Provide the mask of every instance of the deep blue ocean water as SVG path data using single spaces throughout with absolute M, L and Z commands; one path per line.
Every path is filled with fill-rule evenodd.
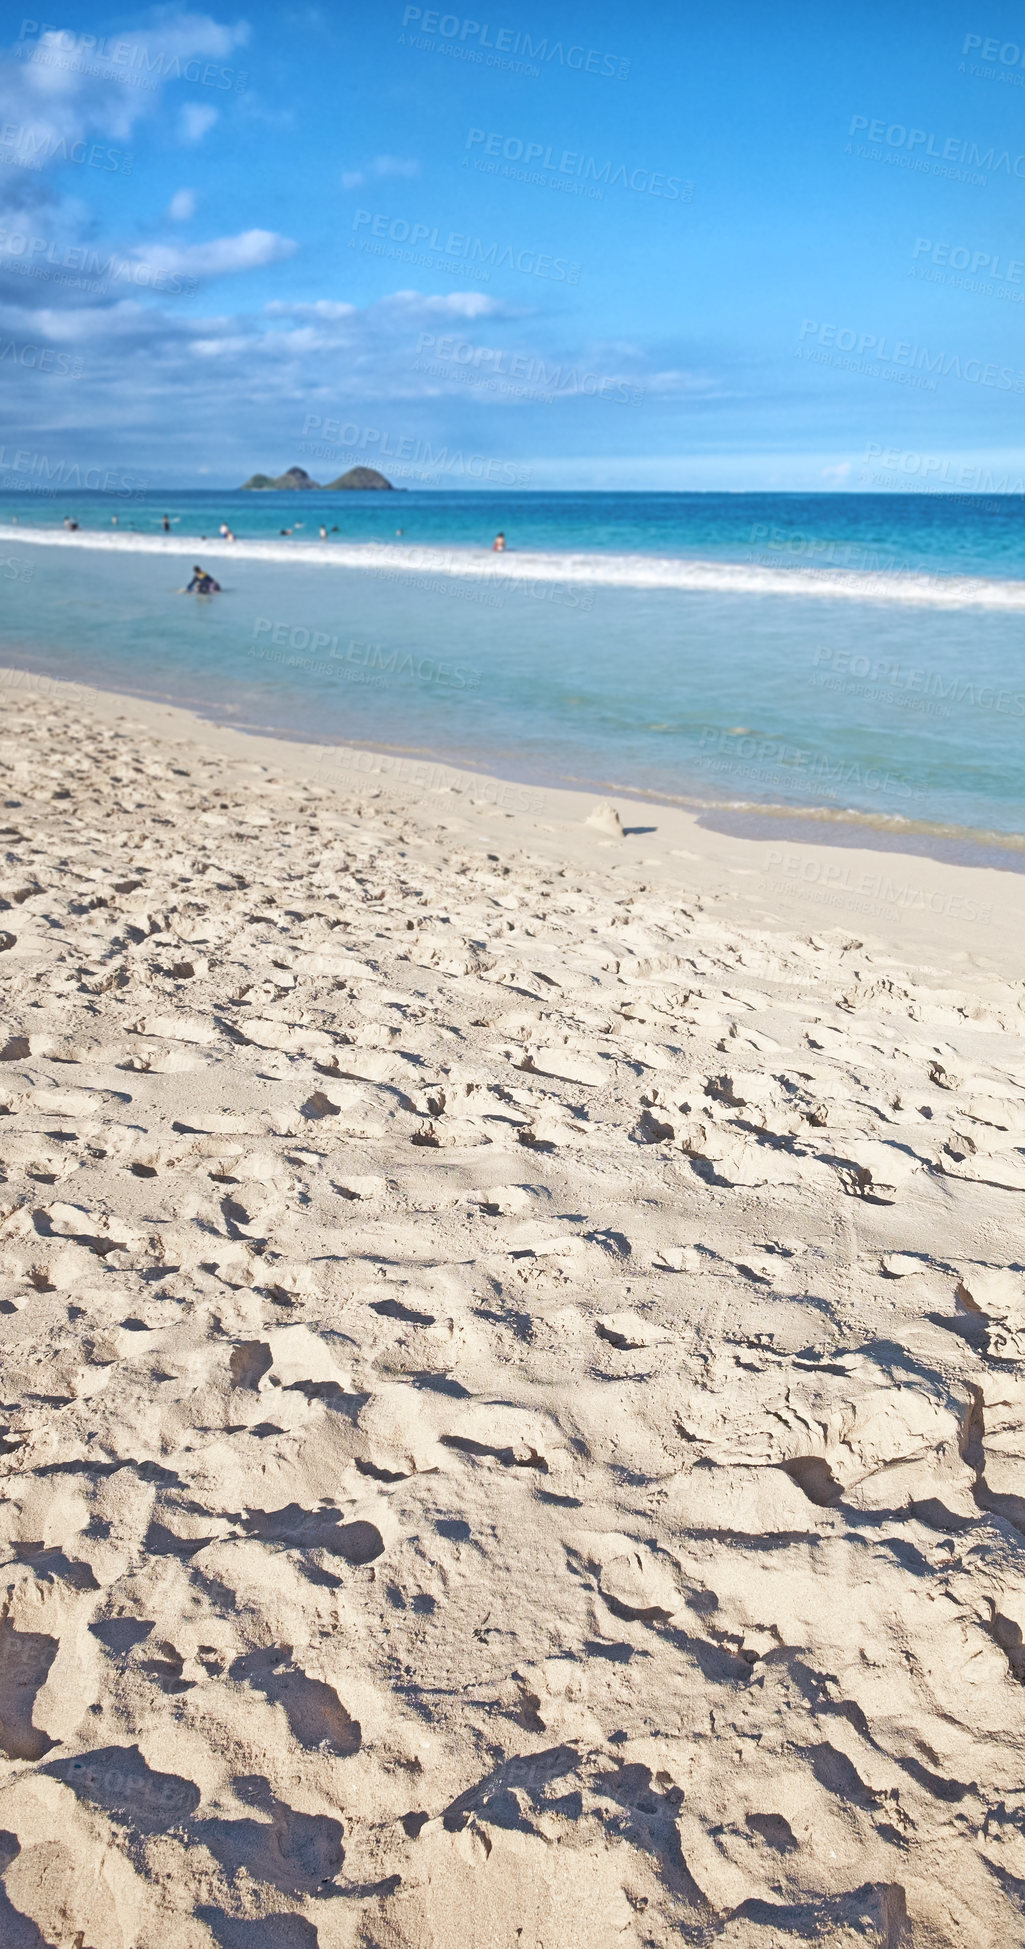
M 391 494 L 39 492 L 0 487 L 0 657 L 8 664 L 185 704 L 213 718 L 291 736 L 417 752 L 515 778 L 637 792 L 693 805 L 829 808 L 884 826 L 1025 835 L 1021 756 L 1025 723 L 1025 508 L 1019 495 L 561 494 L 417 491 Z M 221 580 L 224 593 L 204 603 L 178 593 L 199 560 Z M 509 544 L 502 558 L 490 550 L 500 528 Z M 234 545 L 217 541 L 222 520 L 235 531 Z

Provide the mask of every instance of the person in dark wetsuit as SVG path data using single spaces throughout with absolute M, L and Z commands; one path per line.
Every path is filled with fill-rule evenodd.
M 187 593 L 195 592 L 201 594 L 209 594 L 215 592 L 220 592 L 220 586 L 212 576 L 198 565 L 194 565 L 193 578 L 187 588 Z

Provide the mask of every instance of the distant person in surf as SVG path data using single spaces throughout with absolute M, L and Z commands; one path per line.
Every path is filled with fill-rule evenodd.
M 206 595 L 220 591 L 220 586 L 209 572 L 204 571 L 199 565 L 194 565 L 193 578 L 185 592 Z
M 229 530 L 228 526 L 224 521 L 220 525 L 220 535 L 222 539 L 229 539 Z
M 327 529 L 325 525 L 321 525 L 319 531 L 320 537 L 323 541 L 327 539 Z
M 505 552 L 506 548 L 506 542 L 504 534 L 501 530 L 496 536 L 492 546 L 494 552 Z
M 170 528 L 171 526 L 170 521 L 166 514 L 162 518 L 162 525 L 164 533 L 170 533 Z
M 116 512 L 112 517 L 112 526 L 118 526 L 119 518 Z

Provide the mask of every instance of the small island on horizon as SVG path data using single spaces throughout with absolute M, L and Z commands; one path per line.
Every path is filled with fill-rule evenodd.
M 356 466 L 332 482 L 322 485 L 311 478 L 305 470 L 298 466 L 293 466 L 277 478 L 256 472 L 238 491 L 297 490 L 333 491 L 338 490 L 378 490 L 397 491 L 391 482 L 374 469 L 364 466 Z

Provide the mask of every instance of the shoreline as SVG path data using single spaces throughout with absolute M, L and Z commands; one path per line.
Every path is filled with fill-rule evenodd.
M 645 808 L 681 813 L 706 830 L 785 838 L 794 833 L 817 847 L 859 849 L 892 857 L 927 858 L 939 864 L 1025 875 L 1025 835 L 925 821 L 815 803 L 793 804 L 731 798 L 712 799 L 693 794 L 670 795 L 613 780 L 549 779 L 525 766 L 508 765 L 497 772 L 471 764 L 465 757 L 422 747 L 350 744 L 328 739 L 303 739 L 265 725 L 236 722 L 230 707 L 195 699 L 182 703 L 147 690 L 110 690 L 104 685 L 59 677 L 53 670 L 26 666 L 0 666 L 0 682 L 15 688 L 26 680 L 121 697 L 161 710 L 183 711 L 198 723 L 277 743 L 307 745 L 313 750 L 367 752 L 403 762 L 432 765 L 471 777 L 480 777 L 537 792 L 611 796 Z
M 0 667 L 0 696 L 52 692 L 55 701 L 81 701 L 107 723 L 129 717 L 150 733 L 215 753 L 262 762 L 336 793 L 388 793 L 410 811 L 424 791 L 461 802 L 481 831 L 493 834 L 511 825 L 518 841 L 551 858 L 553 842 L 581 861 L 599 850 L 602 862 L 634 877 L 658 872 L 671 884 L 691 887 L 697 872 L 702 892 L 728 901 L 740 917 L 785 928 L 869 923 L 868 934 L 898 951 L 950 952 L 951 928 L 963 923 L 973 928 L 972 949 L 1010 968 L 1018 964 L 1014 938 L 1025 936 L 1025 858 L 1009 849 L 1009 862 L 965 861 L 900 850 L 901 834 L 888 846 L 882 833 L 839 815 L 811 816 L 805 808 L 670 805 L 639 793 L 601 787 L 542 784 L 465 766 L 413 750 L 306 741 L 207 717 L 200 710 L 159 699 L 55 678 L 47 674 Z M 619 810 L 626 840 L 595 834 L 587 823 L 598 799 L 611 799 Z

